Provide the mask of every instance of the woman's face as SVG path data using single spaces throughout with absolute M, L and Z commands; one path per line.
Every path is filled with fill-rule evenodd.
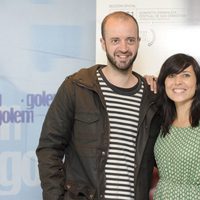
M 165 88 L 167 96 L 176 104 L 179 104 L 192 103 L 193 98 L 195 93 L 196 87 L 196 76 L 192 66 L 190 66 L 183 71 L 177 74 L 171 74 L 166 77 L 165 82 Z

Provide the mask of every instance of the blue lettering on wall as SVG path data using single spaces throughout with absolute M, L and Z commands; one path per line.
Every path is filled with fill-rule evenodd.
M 2 123 L 33 123 L 34 119 L 34 113 L 33 111 L 25 110 L 16 110 L 12 107 L 10 107 L 9 110 L 0 110 L 0 125 L 2 125 Z
M 51 103 L 55 95 L 56 94 L 47 94 L 46 91 L 42 91 L 42 93 L 40 94 L 27 94 L 26 100 L 26 104 L 28 109 L 33 109 L 35 107 L 45 106 L 49 106 Z
M 26 99 L 26 103 L 27 109 L 23 110 L 18 109 L 13 106 L 4 108 L 0 110 L 0 126 L 4 123 L 33 123 L 34 121 L 34 108 L 37 107 L 46 106 L 50 106 L 51 103 L 55 95 L 56 94 L 47 94 L 46 91 L 42 91 L 42 93 L 36 94 L 27 94 Z M 0 106 L 2 106 L 2 96 L 0 93 Z

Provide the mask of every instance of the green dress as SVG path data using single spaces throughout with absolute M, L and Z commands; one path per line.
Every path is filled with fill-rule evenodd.
M 171 127 L 169 135 L 168 133 L 165 137 L 159 136 L 156 142 L 154 149 L 155 158 L 156 160 L 160 178 L 155 191 L 153 199 L 156 200 L 200 200 L 200 127 L 195 128 L 189 127 L 183 128 Z

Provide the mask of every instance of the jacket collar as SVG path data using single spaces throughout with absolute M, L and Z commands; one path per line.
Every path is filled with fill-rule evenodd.
M 95 90 L 95 89 L 98 85 L 98 80 L 96 75 L 96 71 L 99 69 L 104 67 L 106 65 L 95 65 L 89 68 L 83 68 L 81 69 L 76 73 L 69 77 L 70 78 L 72 77 L 74 82 L 75 82 L 80 85 L 82 85 L 90 89 Z

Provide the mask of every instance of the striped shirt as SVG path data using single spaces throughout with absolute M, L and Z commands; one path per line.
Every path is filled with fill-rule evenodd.
M 134 200 L 134 176 L 136 143 L 138 128 L 139 114 L 144 85 L 139 80 L 137 85 L 132 88 L 126 89 L 117 87 L 108 82 L 105 77 L 101 71 L 97 71 L 97 75 L 100 86 L 106 103 L 106 107 L 108 115 L 110 128 L 109 142 L 109 146 L 107 162 L 105 168 L 106 181 L 105 190 L 105 200 Z

